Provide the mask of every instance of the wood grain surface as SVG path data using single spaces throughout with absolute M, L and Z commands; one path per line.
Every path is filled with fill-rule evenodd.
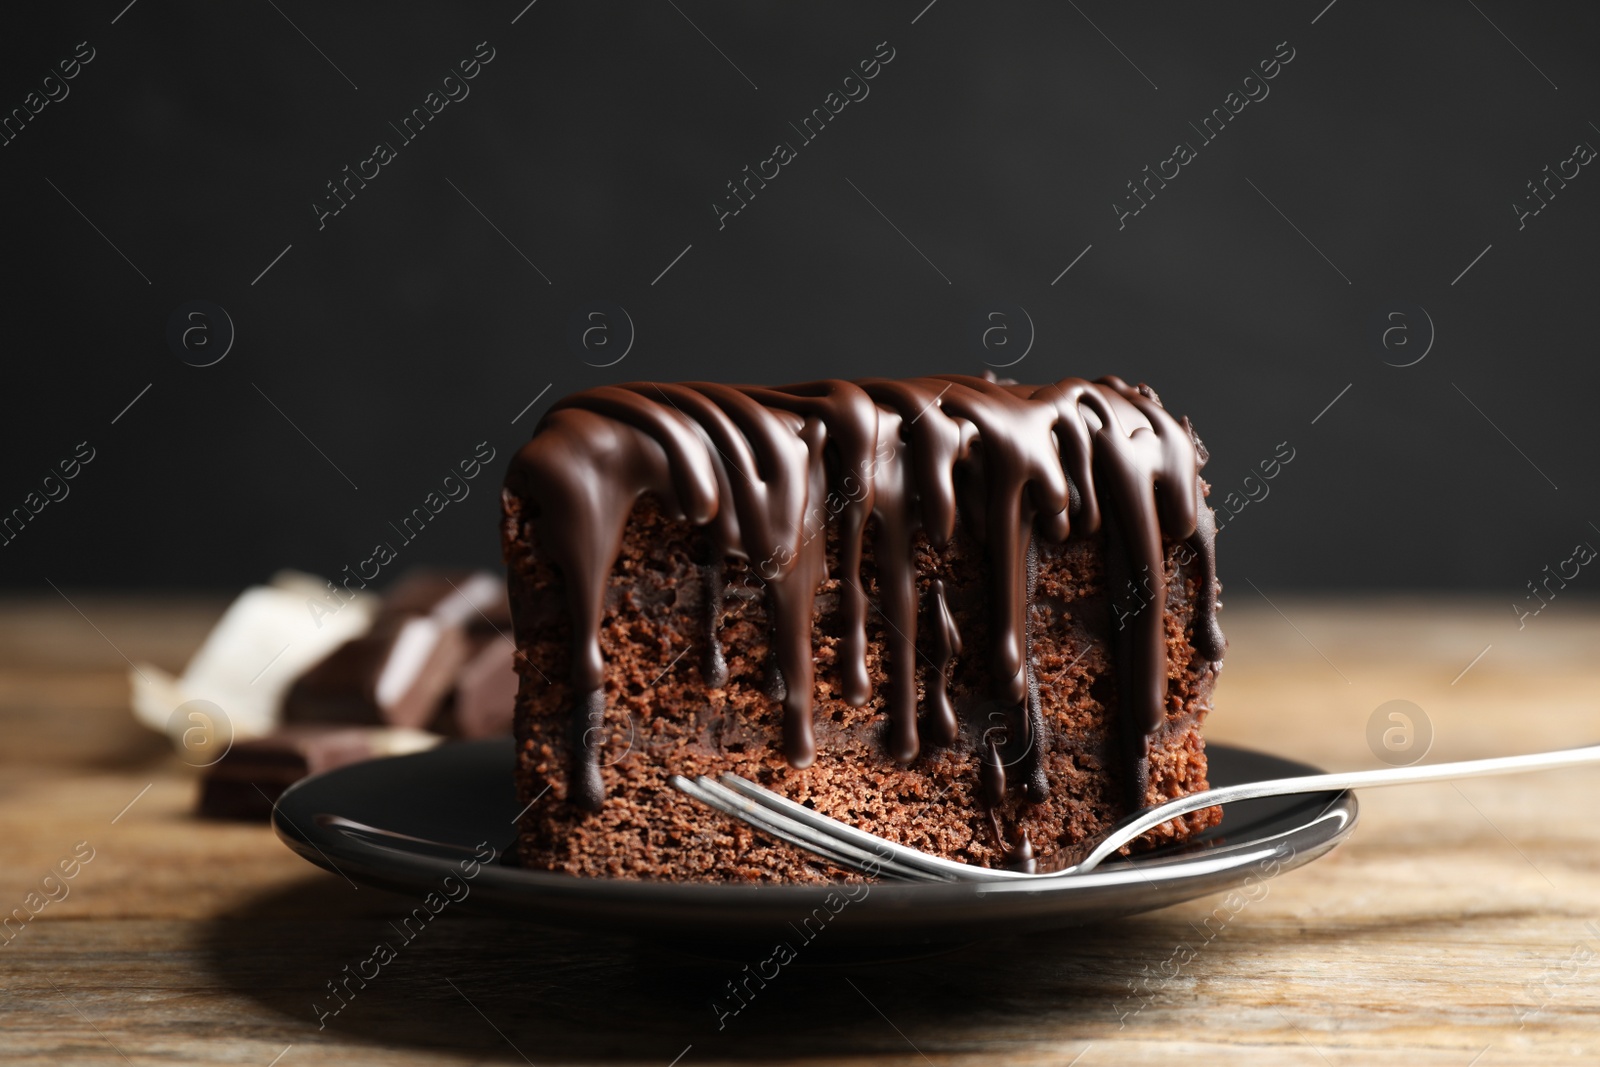
M 36 917 L 0 937 L 0 1061 L 10 1064 L 347 1064 L 825 1062 L 889 1064 L 1143 1063 L 1496 1065 L 1600 1060 L 1600 768 L 1366 792 L 1356 836 L 1330 856 L 1268 883 L 1268 893 L 1217 923 L 1218 896 L 1104 926 L 977 944 L 928 958 L 868 965 L 791 966 L 722 1030 L 710 1004 L 737 966 L 643 943 L 446 913 L 320 1030 L 312 1005 L 381 938 L 406 902 L 307 866 L 262 826 L 206 822 L 192 816 L 197 776 L 126 712 L 129 660 L 178 669 L 222 608 L 222 601 L 71 595 L 0 603 L 0 916 L 44 899 Z M 1600 741 L 1600 611 L 1576 599 L 1556 602 L 1522 629 L 1506 603 L 1475 600 L 1306 600 L 1260 592 L 1236 580 L 1223 616 L 1231 647 L 1208 737 L 1343 769 L 1380 765 L 1368 743 L 1368 718 L 1388 700 L 1413 701 L 1432 728 L 1431 762 Z M 75 876 L 45 882 L 64 860 Z

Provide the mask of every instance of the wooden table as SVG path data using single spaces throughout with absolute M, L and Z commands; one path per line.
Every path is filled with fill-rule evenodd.
M 639 945 L 448 913 L 321 1031 L 311 1004 L 386 932 L 400 900 L 309 867 L 262 826 L 206 823 L 192 817 L 196 777 L 126 712 L 126 658 L 178 669 L 223 604 L 72 595 L 0 604 L 0 909 L 18 908 L 57 862 L 92 848 L 66 892 L 0 947 L 0 1060 L 9 1064 L 227 1063 L 260 1065 L 615 1061 L 646 1064 L 821 1060 L 856 1063 L 1161 1063 L 1496 1065 L 1600 1060 L 1600 774 L 1591 768 L 1367 793 L 1355 838 L 1328 857 L 1279 879 L 1206 942 L 1200 928 L 1218 897 L 1097 928 L 977 945 L 941 956 L 876 966 L 797 968 L 720 1033 L 709 1005 L 729 967 Z M 1485 756 L 1600 740 L 1600 612 L 1574 599 L 1555 603 L 1521 629 L 1505 602 L 1266 599 L 1236 583 L 1224 616 L 1232 647 L 1209 736 L 1338 768 L 1377 766 L 1365 730 L 1373 710 L 1393 698 L 1414 701 L 1433 725 L 1432 760 Z M 1162 969 L 1180 944 L 1202 946 L 1173 976 Z

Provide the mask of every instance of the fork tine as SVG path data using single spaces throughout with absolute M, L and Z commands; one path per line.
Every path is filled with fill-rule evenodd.
M 700 776 L 695 783 L 718 796 L 739 812 L 742 817 L 788 833 L 792 841 L 805 847 L 825 849 L 850 861 L 850 865 L 872 875 L 887 873 L 894 877 L 916 881 L 947 880 L 894 860 L 886 855 L 885 850 L 875 844 L 860 846 L 812 828 L 787 817 L 783 813 L 756 805 L 720 783 L 705 776 Z
M 923 880 L 936 879 L 942 881 L 1011 881 L 1031 879 L 1038 876 L 1015 871 L 986 868 L 945 859 L 893 842 L 817 812 L 734 774 L 724 773 L 720 778 L 726 786 L 770 815 L 781 815 L 824 836 L 831 846 L 836 848 L 847 844 L 874 853 L 880 863 L 892 861 L 920 872 Z
M 692 782 L 685 781 L 686 792 L 712 807 L 759 830 L 825 858 L 844 868 L 875 876 L 912 881 L 930 881 L 930 876 L 923 872 L 886 860 L 881 856 L 829 838 L 779 814 L 761 809 L 704 775 Z
M 767 819 L 756 813 L 754 817 L 734 799 L 710 787 L 715 785 L 704 778 L 693 781 L 675 775 L 671 783 L 687 795 L 720 812 L 766 833 L 821 856 L 848 869 L 861 870 L 858 857 L 799 836 L 774 819 Z
M 844 868 L 868 874 L 915 881 L 947 880 L 884 858 L 879 854 L 828 837 L 778 813 L 761 808 L 704 775 L 694 781 L 675 775 L 669 781 L 678 790 L 710 807 L 791 844 L 821 856 Z

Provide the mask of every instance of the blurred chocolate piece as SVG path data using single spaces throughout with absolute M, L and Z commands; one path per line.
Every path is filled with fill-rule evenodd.
M 175 709 L 193 700 L 204 700 L 225 709 L 233 734 L 242 737 L 259 737 L 271 732 L 280 722 L 284 698 L 293 681 L 347 641 L 368 632 L 379 605 L 377 594 L 341 589 L 336 596 L 331 582 L 303 573 L 281 570 L 265 585 L 250 586 L 231 603 L 177 678 L 155 665 L 143 662 L 129 665 L 130 704 L 136 718 L 150 729 L 168 734 L 173 746 L 187 757 L 194 755 L 186 743 L 189 719 L 172 715 Z
M 514 665 L 515 647 L 510 640 L 497 635 L 482 645 L 460 672 L 448 717 L 448 727 L 437 727 L 443 732 L 471 739 L 512 734 L 514 707 L 519 681 Z
M 467 619 L 467 629 L 470 636 L 479 641 L 484 641 L 504 637 L 509 644 L 512 621 L 506 584 L 504 576 L 487 572 L 474 572 L 472 576 L 479 584 L 474 595 L 474 604 L 477 610 Z M 488 583 L 493 583 L 492 590 Z
M 285 723 L 335 723 L 426 728 L 438 721 L 462 669 L 492 633 L 498 641 L 496 617 L 509 620 L 504 581 L 488 572 L 417 571 L 406 575 L 386 593 L 369 632 L 345 643 L 294 682 L 284 702 Z
M 262 820 L 269 817 L 275 801 L 290 785 L 304 777 L 380 756 L 405 754 L 430 748 L 441 739 L 417 730 L 306 724 L 284 728 L 266 737 L 237 741 L 219 761 L 208 768 L 200 786 L 199 811 L 202 816 L 221 819 Z

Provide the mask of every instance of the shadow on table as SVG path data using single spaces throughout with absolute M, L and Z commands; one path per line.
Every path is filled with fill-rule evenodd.
M 774 945 L 674 945 L 564 931 L 445 911 L 408 941 L 399 923 L 412 901 L 321 877 L 254 900 L 245 910 L 208 926 L 201 954 L 224 988 L 305 1025 L 294 1041 L 314 1045 L 320 1037 L 529 1061 L 639 1059 L 668 1063 L 693 1044 L 693 1059 L 887 1053 L 1053 1041 L 1064 1043 L 1115 1033 L 1141 1002 L 1130 993 L 1129 981 L 1158 970 L 1190 924 L 1161 916 L 964 945 L 926 947 L 919 954 L 875 961 L 830 956 L 824 929 L 810 945 L 792 937 L 793 960 L 775 963 Z M 1193 967 L 1200 973 L 1225 961 L 1228 948 L 1220 941 Z M 1160 995 L 1171 1001 L 1189 995 L 1176 989 Z M 380 943 L 394 954 L 384 963 Z

